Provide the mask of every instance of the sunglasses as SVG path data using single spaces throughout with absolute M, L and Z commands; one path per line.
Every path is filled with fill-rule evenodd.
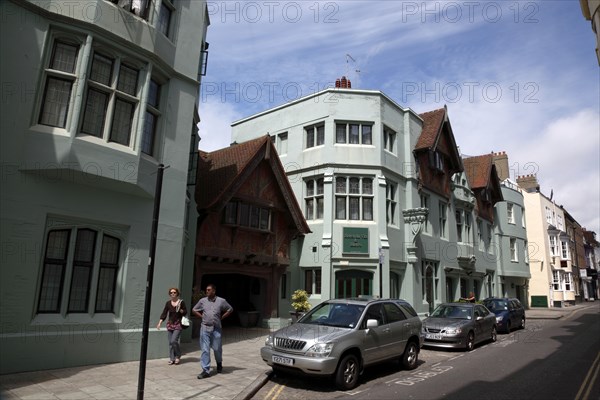
M 177 292 L 172 291 L 170 292 L 168 293 L 170 294 L 177 294 Z

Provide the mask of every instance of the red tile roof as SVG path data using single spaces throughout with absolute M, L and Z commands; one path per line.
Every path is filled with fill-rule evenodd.
M 439 136 L 444 121 L 446 117 L 446 107 L 442 108 L 420 114 L 419 115 L 423 120 L 423 126 L 421 134 L 418 139 L 415 148 L 415 150 L 434 148 Z
M 235 193 L 243 181 L 248 178 L 261 161 L 268 160 L 274 173 L 274 178 L 278 182 L 289 209 L 298 229 L 302 233 L 309 233 L 310 231 L 299 205 L 296 199 L 284 169 L 269 135 L 265 135 L 256 139 L 237 144 L 233 144 L 229 147 L 212 152 L 199 151 L 196 192 L 195 197 L 198 210 L 218 209 L 224 206 Z
M 491 177 L 491 171 L 493 164 L 493 154 L 487 154 L 463 159 L 464 170 L 471 189 L 487 188 Z

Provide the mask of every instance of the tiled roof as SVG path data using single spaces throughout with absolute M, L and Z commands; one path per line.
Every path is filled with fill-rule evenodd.
M 493 155 L 491 154 L 476 156 L 463 159 L 464 170 L 471 188 L 474 189 L 484 188 L 488 187 L 489 181 L 491 177 L 491 170 L 493 163 Z
M 198 177 L 200 181 L 197 186 L 196 195 L 196 200 L 198 208 L 203 209 L 211 208 L 222 195 L 234 182 L 248 164 L 262 147 L 264 147 L 265 142 L 270 140 L 269 135 L 238 144 L 209 153 L 201 151 L 198 164 Z
M 446 116 L 446 108 L 441 108 L 435 110 L 423 113 L 418 115 L 423 119 L 423 126 L 421 134 L 418 139 L 414 150 L 416 150 L 433 148 L 435 145 L 444 120 Z
M 268 160 L 274 174 L 274 178 L 278 183 L 293 219 L 299 231 L 305 234 L 311 232 L 294 194 L 284 169 L 269 135 L 265 135 L 256 139 L 237 144 L 233 144 L 229 147 L 212 152 L 199 151 L 196 192 L 195 197 L 198 210 L 208 210 L 221 207 L 228 202 L 242 182 L 250 176 L 253 170 L 260 162 Z

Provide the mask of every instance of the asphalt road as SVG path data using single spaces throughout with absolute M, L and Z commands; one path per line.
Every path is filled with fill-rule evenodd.
M 510 334 L 499 334 L 497 343 L 482 343 L 471 352 L 444 350 L 422 349 L 419 367 L 413 371 L 403 371 L 395 363 L 385 363 L 366 370 L 361 379 L 360 385 L 353 391 L 343 392 L 336 390 L 331 380 L 292 376 L 275 376 L 252 398 L 261 400 L 298 399 L 424 399 L 541 399 L 596 400 L 600 398 L 600 315 L 597 307 L 579 310 L 567 318 L 556 320 L 529 320 L 525 330 L 514 331 Z

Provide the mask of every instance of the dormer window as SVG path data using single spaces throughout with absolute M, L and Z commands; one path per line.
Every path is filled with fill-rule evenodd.
M 429 165 L 434 171 L 443 173 L 444 171 L 444 155 L 440 152 L 436 150 L 437 151 L 430 151 L 429 154 Z

